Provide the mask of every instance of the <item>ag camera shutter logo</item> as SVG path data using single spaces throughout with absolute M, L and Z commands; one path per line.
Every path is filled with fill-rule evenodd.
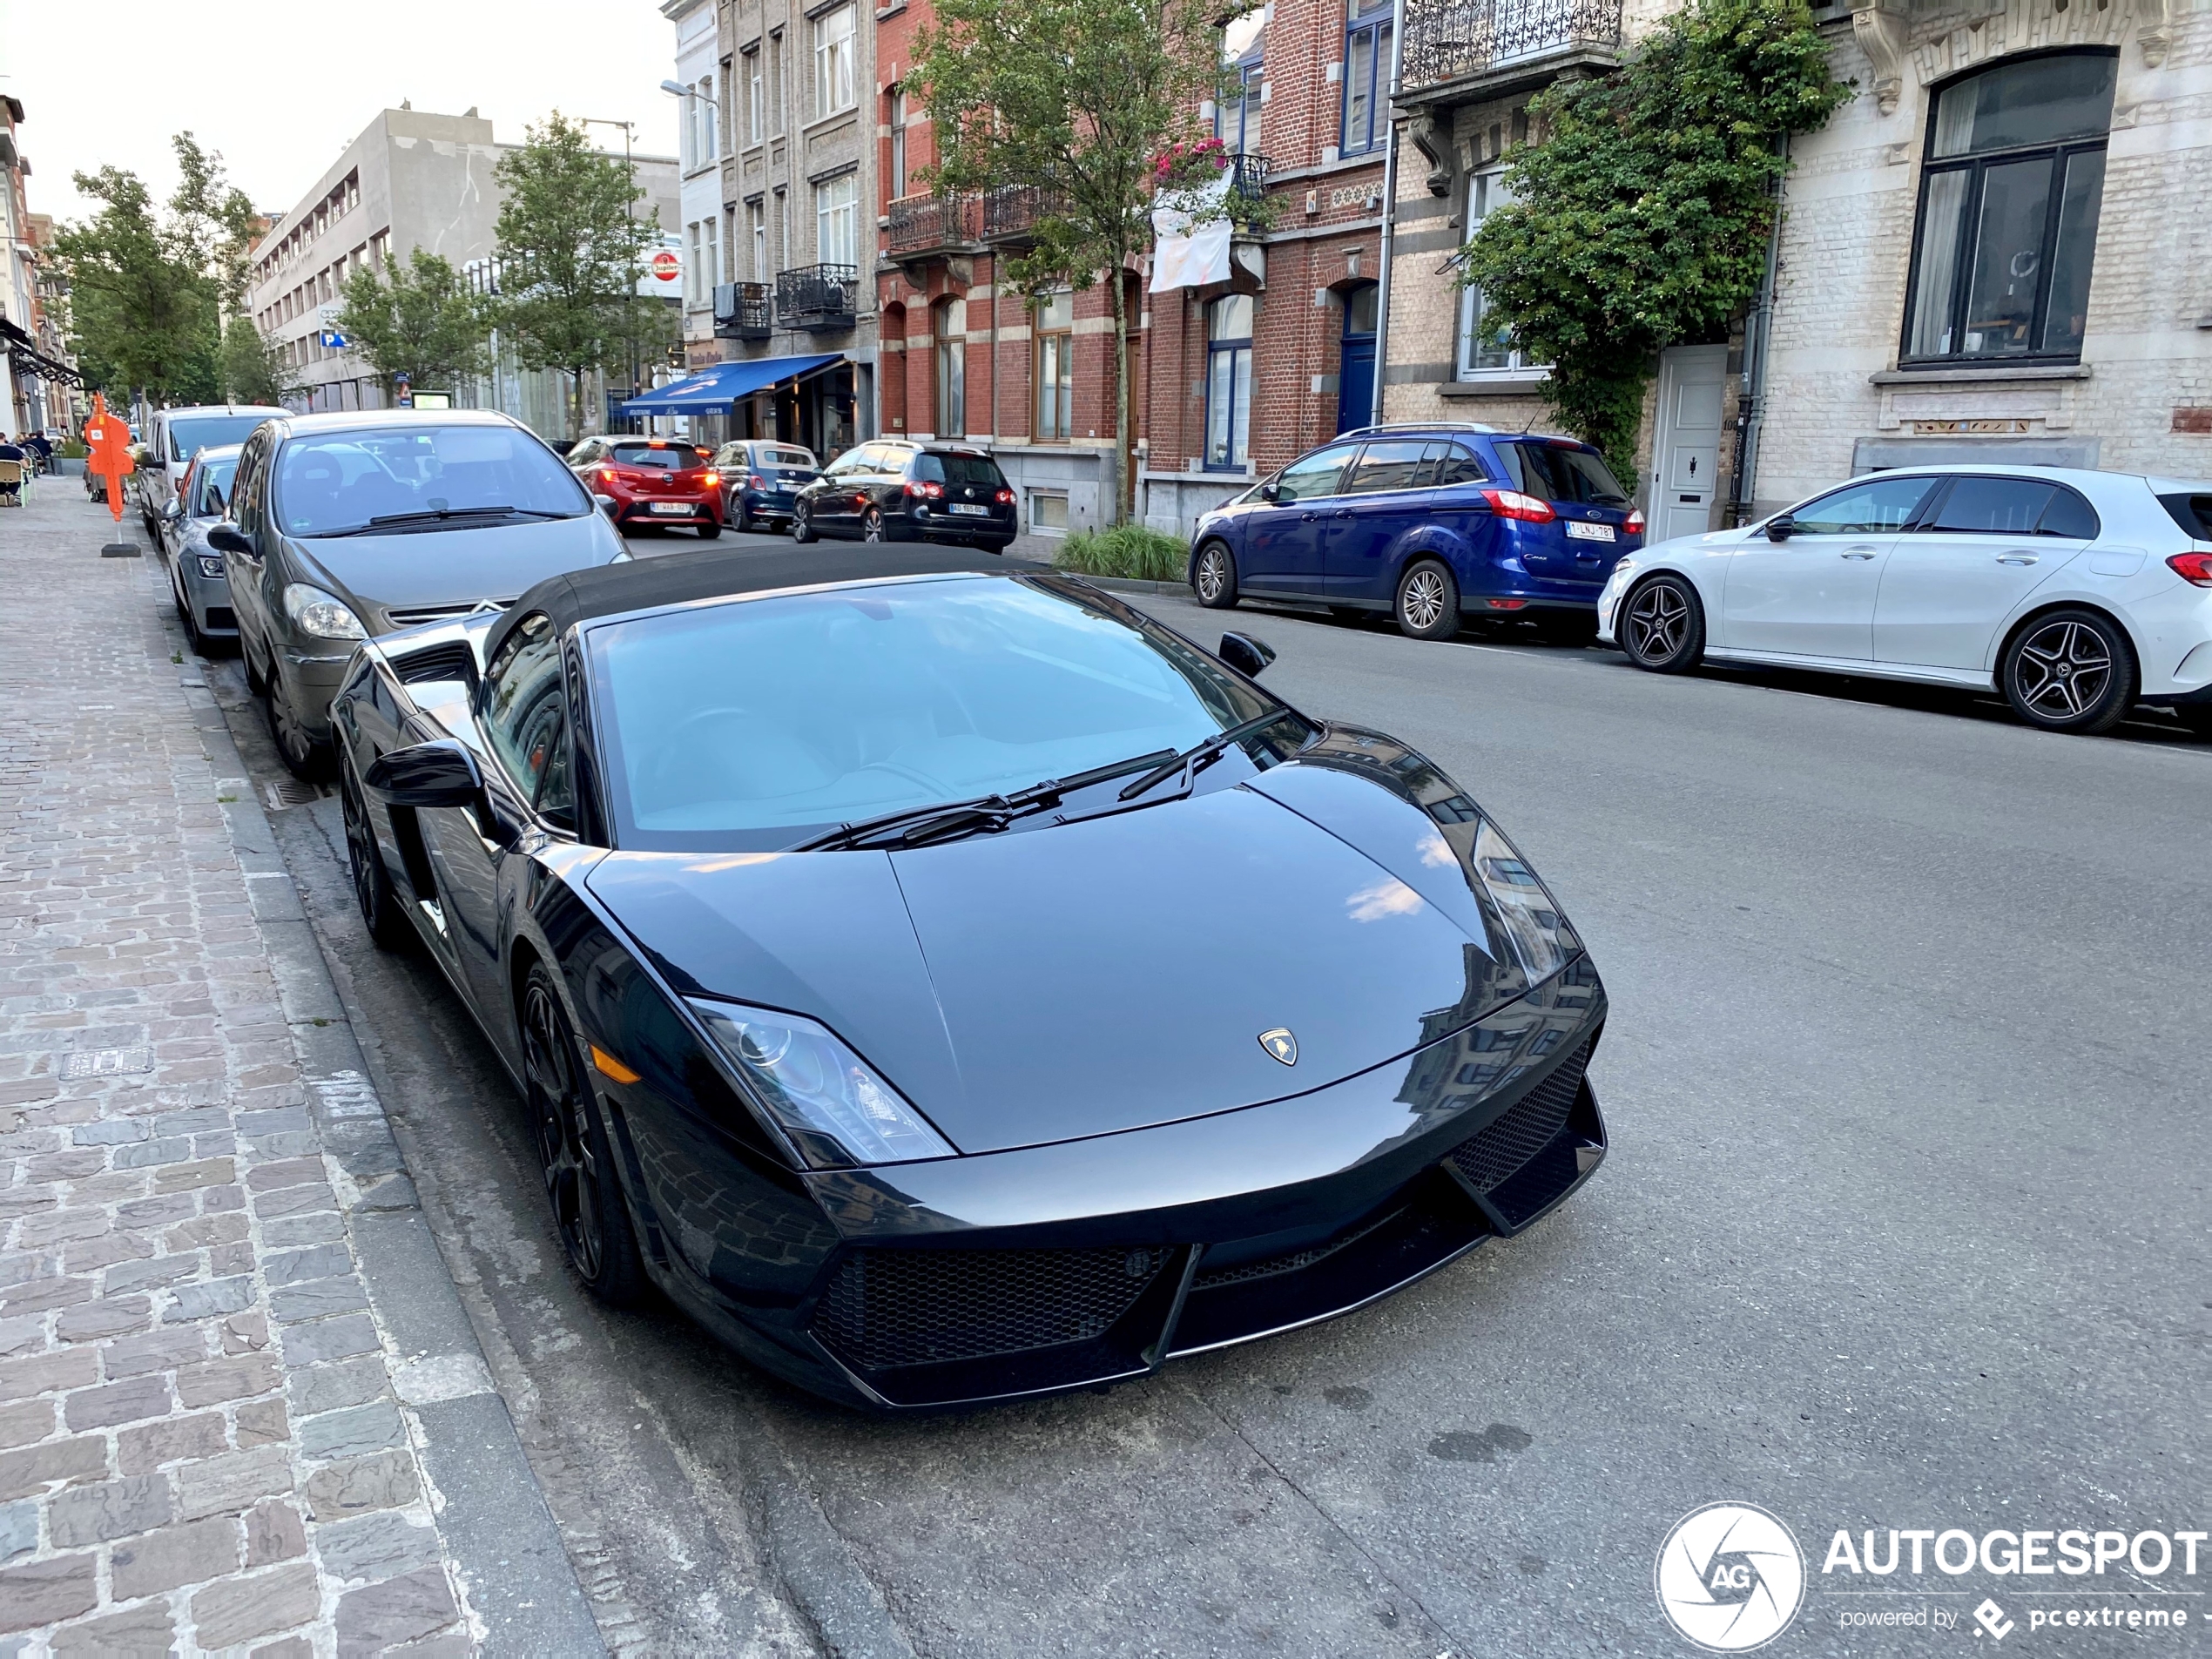
M 1790 1529 L 1773 1514 L 1755 1506 L 1722 1502 L 1696 1509 L 1678 1521 L 1662 1542 L 1655 1568 L 1655 1588 L 1662 1612 L 1678 1634 L 1701 1649 L 1716 1653 L 1743 1653 L 1764 1646 L 1787 1629 L 1802 1603 L 1805 1582 L 1804 1559 Z

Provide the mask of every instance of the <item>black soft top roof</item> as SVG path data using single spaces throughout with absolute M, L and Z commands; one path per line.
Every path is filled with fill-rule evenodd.
M 699 600 L 783 589 L 914 575 L 957 573 L 1003 574 L 1033 569 L 995 556 L 918 546 L 860 543 L 840 548 L 795 547 L 787 550 L 713 549 L 594 567 L 548 578 L 521 595 L 485 641 L 484 661 L 491 662 L 508 632 L 529 614 L 543 611 L 559 631 L 590 618 Z

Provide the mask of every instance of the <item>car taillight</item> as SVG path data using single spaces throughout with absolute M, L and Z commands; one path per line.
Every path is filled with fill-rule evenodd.
M 944 494 L 943 485 L 935 482 L 907 482 L 904 487 L 904 493 L 910 497 L 932 498 L 941 498 Z
M 1517 610 L 1525 607 L 1527 602 L 1521 598 L 1494 598 L 1487 600 L 1487 606 L 1494 610 L 1507 611 Z
M 2189 552 L 2169 556 L 2166 562 L 2169 568 L 2191 584 L 2212 589 L 2212 553 Z
M 749 475 L 746 482 L 747 487 L 756 489 L 765 489 L 768 487 L 765 480 L 761 475 L 754 474 Z
M 700 482 L 703 486 L 711 488 L 718 486 L 720 480 L 718 472 L 711 469 L 705 470 L 701 475 Z
M 1622 527 L 1624 533 L 1630 536 L 1642 536 L 1647 528 L 1644 516 L 1640 510 L 1631 510 Z
M 1001 504 L 1012 504 L 1015 500 L 1015 493 L 1008 488 L 1001 488 L 996 491 L 994 498 L 995 502 Z
M 609 483 L 612 483 L 617 481 L 617 475 L 616 469 L 610 467 L 605 467 L 599 469 L 602 482 Z
M 1499 489 L 1485 489 L 1481 492 L 1495 513 L 1503 517 L 1538 523 L 1553 522 L 1556 516 L 1548 502 L 1516 490 Z

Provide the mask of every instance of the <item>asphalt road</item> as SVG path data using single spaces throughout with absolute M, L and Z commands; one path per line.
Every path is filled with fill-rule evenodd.
M 1490 1246 L 1386 1305 L 1310 1331 L 1184 1363 L 1143 1385 L 963 1418 L 880 1423 L 818 1406 L 752 1372 L 669 1312 L 610 1316 L 577 1290 L 549 1226 L 517 1099 L 426 957 L 378 954 L 352 910 L 334 799 L 273 814 L 434 1218 L 611 1645 L 640 1650 L 1094 1656 L 1686 1654 L 1653 1597 L 1653 1554 L 1675 1520 L 1710 1500 L 1757 1502 L 1785 1520 L 1812 1558 L 1805 1610 L 1773 1652 L 1924 1653 L 1940 1632 L 1840 1629 L 1847 1610 L 1931 1605 L 1956 1615 L 2023 1580 L 1823 1578 L 1818 1565 L 1835 1529 L 2206 1527 L 2209 1056 L 2201 989 L 2212 977 L 2204 836 L 2212 752 L 2152 718 L 2103 740 L 2030 733 L 1984 699 L 1728 673 L 1662 680 L 1594 649 L 1411 643 L 1390 631 L 1245 610 L 1236 621 L 1280 651 L 1267 683 L 1309 712 L 1383 726 L 1423 747 L 1496 813 L 1575 920 L 1610 988 L 1614 1013 L 1592 1073 L 1615 1137 L 1608 1163 L 1575 1200 L 1517 1242 Z M 231 663 L 214 676 L 260 778 L 279 777 Z M 2201 1588 L 2212 1571 L 2198 1578 L 2038 1580 L 2037 1589 Z M 1164 597 L 1140 603 L 1202 639 L 1226 621 Z M 2068 1654 L 2134 1651 L 2140 1635 L 2067 1630 Z M 1885 1603 L 1840 1590 L 1932 1590 Z

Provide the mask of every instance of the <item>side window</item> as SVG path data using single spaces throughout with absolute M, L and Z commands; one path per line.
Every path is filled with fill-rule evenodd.
M 1456 444 L 1439 446 L 1442 453 L 1436 457 L 1436 469 L 1433 482 L 1438 488 L 1487 482 L 1488 474 L 1481 461 L 1466 448 Z
M 568 462 L 572 467 L 589 465 L 597 461 L 602 447 L 595 442 L 587 441 L 571 450 L 568 457 Z
M 2040 535 L 2085 540 L 2095 539 L 2101 532 L 2101 520 L 2088 502 L 2070 488 L 2059 485 L 2037 528 Z
M 946 480 L 946 469 L 942 460 L 940 456 L 925 452 L 914 456 L 911 475 L 914 481 L 943 483 Z
M 1369 442 L 1361 454 L 1342 493 L 1361 494 L 1405 490 L 1420 487 L 1424 482 L 1424 463 L 1432 447 L 1420 441 L 1394 440 Z
M 235 475 L 232 505 L 233 516 L 242 530 L 250 535 L 258 529 L 266 469 L 265 465 L 272 442 L 265 431 L 255 435 L 246 444 Z
M 1323 449 L 1285 466 L 1276 480 L 1277 499 L 1282 502 L 1303 500 L 1337 494 L 1339 480 L 1358 445 L 1339 443 Z
M 1927 475 L 1877 478 L 1848 486 L 1797 509 L 1792 516 L 1797 535 L 1863 535 L 1897 532 L 1908 523 L 1939 480 Z
M 525 619 L 505 641 L 488 671 L 484 697 L 485 730 L 491 746 L 524 797 L 546 812 L 548 790 L 558 789 L 563 807 L 570 805 L 562 676 L 557 637 L 549 619 L 540 613 Z
M 2016 536 L 2033 534 L 2058 491 L 2053 485 L 2028 479 L 1971 476 L 1956 479 L 1924 529 L 1927 531 Z

